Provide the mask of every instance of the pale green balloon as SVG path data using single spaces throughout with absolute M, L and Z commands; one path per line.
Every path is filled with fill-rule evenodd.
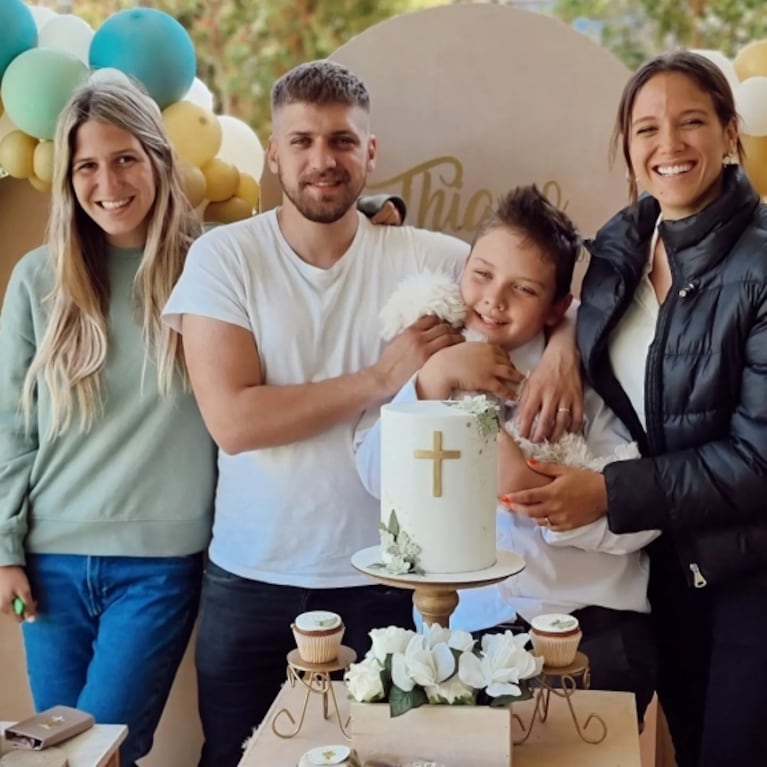
M 75 89 L 87 80 L 88 68 L 82 61 L 72 54 L 49 48 L 33 48 L 17 56 L 8 66 L 3 76 L 0 93 L 8 117 L 23 132 L 40 139 L 52 139 L 59 114 Z

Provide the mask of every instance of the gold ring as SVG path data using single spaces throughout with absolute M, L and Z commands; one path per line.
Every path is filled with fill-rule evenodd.
M 564 407 L 559 407 L 557 410 L 557 412 L 564 412 L 570 414 L 571 410 L 570 408 Z

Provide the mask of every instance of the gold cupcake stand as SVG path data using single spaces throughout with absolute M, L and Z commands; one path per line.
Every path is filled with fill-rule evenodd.
M 381 568 L 380 547 L 374 546 L 357 552 L 350 562 L 359 571 L 380 583 L 394 587 L 413 590 L 413 603 L 427 625 L 437 624 L 448 628 L 451 616 L 458 604 L 458 590 L 495 584 L 523 570 L 525 565 L 523 558 L 509 551 L 498 550 L 496 564 L 490 568 L 465 573 L 392 575 Z M 337 658 L 329 663 L 314 664 L 302 660 L 296 648 L 287 655 L 288 682 L 291 687 L 301 683 L 306 689 L 299 720 L 295 718 L 287 708 L 279 709 L 272 721 L 272 730 L 279 738 L 291 738 L 299 733 L 304 722 L 307 708 L 313 694 L 322 695 L 323 716 L 326 720 L 332 712 L 344 737 L 350 741 L 349 718 L 342 720 L 331 681 L 331 674 L 348 668 L 356 659 L 356 653 L 350 648 L 342 645 Z M 592 713 L 581 724 L 572 703 L 572 697 L 579 688 L 588 689 L 590 680 L 588 656 L 578 652 L 572 664 L 566 667 L 544 666 L 535 693 L 535 703 L 530 722 L 526 725 L 516 713 L 512 715 L 525 734 L 514 745 L 521 745 L 529 738 L 537 721 L 546 722 L 550 697 L 553 693 L 565 699 L 578 735 L 585 743 L 600 744 L 607 735 L 607 726 L 601 717 Z M 283 729 L 281 723 L 285 717 L 290 721 L 291 729 Z M 585 731 L 597 725 L 599 731 L 591 736 Z

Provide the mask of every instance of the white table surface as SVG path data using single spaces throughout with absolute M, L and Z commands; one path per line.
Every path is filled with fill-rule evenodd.
M 95 725 L 88 730 L 62 743 L 55 746 L 66 753 L 69 767 L 106 767 L 127 734 L 127 726 L 119 725 Z M 0 740 L 0 754 L 4 754 L 11 749 L 3 736 Z M 4 734 L 5 728 L 16 723 L 8 721 L 0 721 L 0 729 Z

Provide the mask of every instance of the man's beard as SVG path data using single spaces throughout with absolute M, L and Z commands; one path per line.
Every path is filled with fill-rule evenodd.
M 331 224 L 341 219 L 356 203 L 364 187 L 366 180 L 363 176 L 357 189 L 350 186 L 350 177 L 347 171 L 342 170 L 332 174 L 318 174 L 307 181 L 306 179 L 300 180 L 297 187 L 291 187 L 285 183 L 280 167 L 278 169 L 278 177 L 283 192 L 301 214 L 308 220 L 316 223 Z M 337 196 L 338 188 L 333 189 L 333 195 L 325 199 L 322 195 L 318 196 L 303 191 L 304 187 L 318 180 L 330 180 L 342 183 L 342 196 Z

